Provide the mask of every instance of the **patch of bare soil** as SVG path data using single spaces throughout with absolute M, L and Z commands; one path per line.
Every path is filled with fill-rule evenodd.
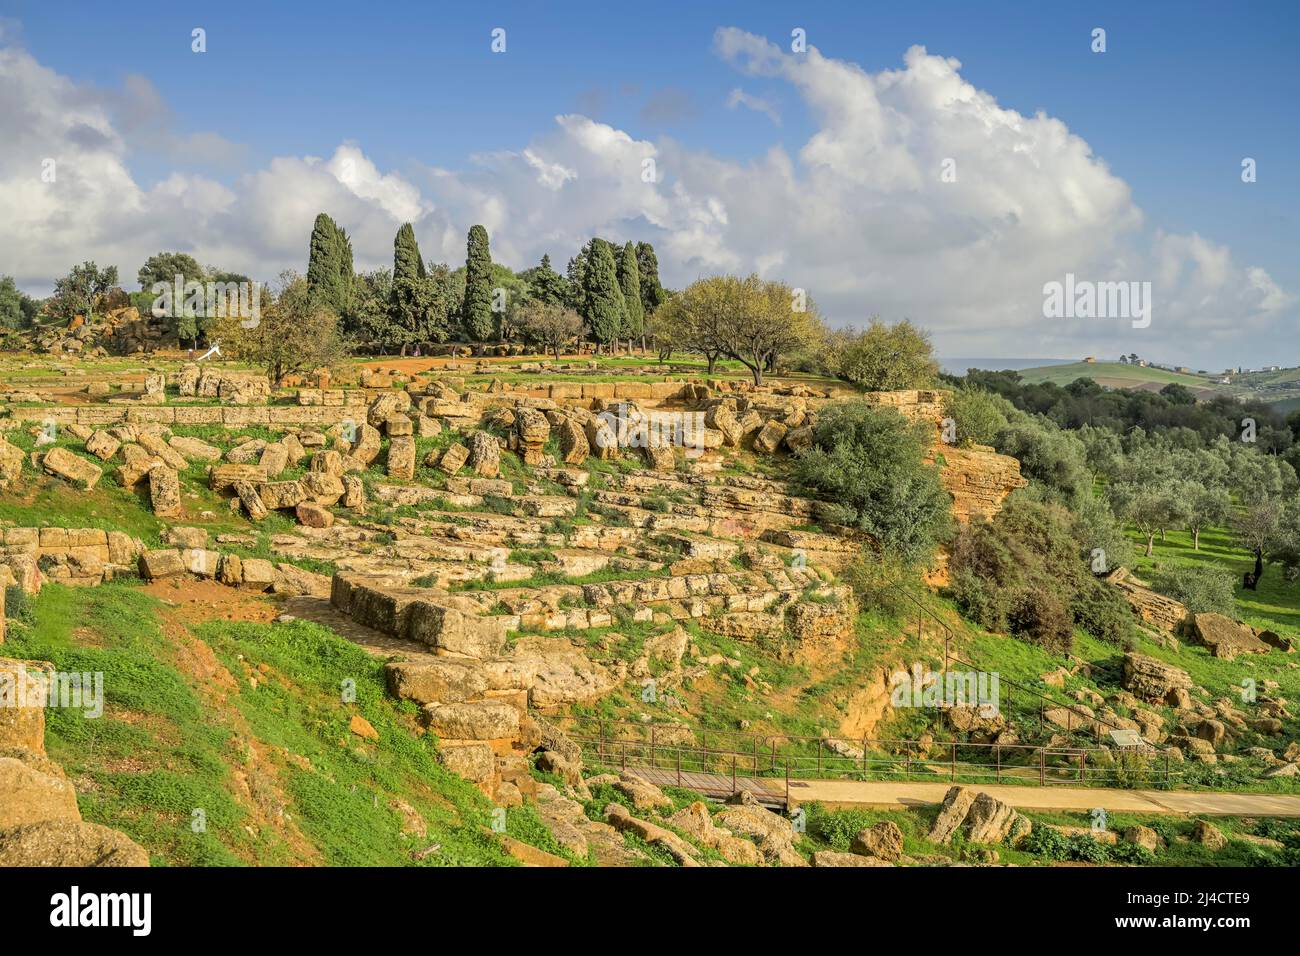
M 328 627 L 337 634 L 351 641 L 374 656 L 385 659 L 396 657 L 408 660 L 418 660 L 434 657 L 423 644 L 383 633 L 356 622 L 349 616 L 341 613 L 331 606 L 329 599 L 309 596 L 296 596 L 285 599 L 282 611 L 295 617 Z

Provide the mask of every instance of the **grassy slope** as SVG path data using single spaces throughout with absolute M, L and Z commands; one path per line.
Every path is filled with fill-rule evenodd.
M 383 687 L 382 663 L 321 626 L 305 622 L 267 624 L 213 620 L 180 637 L 160 624 L 160 602 L 131 585 L 111 584 L 92 589 L 47 585 L 11 630 L 6 656 L 53 661 L 60 669 L 104 673 L 106 707 L 98 720 L 67 708 L 48 711 L 47 748 L 77 785 L 84 817 L 123 829 L 148 849 L 155 864 L 200 865 L 324 863 L 362 865 L 410 865 L 413 851 L 437 845 L 422 865 L 509 865 L 512 861 L 485 827 L 492 805 L 467 782 L 441 768 L 433 741 L 413 734 L 413 705 L 391 701 Z M 507 815 L 507 833 L 552 852 L 560 851 L 528 808 Z M 194 675 L 185 641 L 204 643 L 235 680 L 226 680 L 222 703 L 211 696 L 224 683 L 210 674 Z M 428 825 L 427 837 L 405 836 L 393 799 L 411 805 Z M 378 743 L 364 740 L 348 732 L 352 714 L 361 714 L 380 733 Z M 355 681 L 356 703 L 342 702 L 342 681 Z M 205 811 L 206 831 L 193 832 L 193 810 Z
M 1162 385 L 1172 383 L 1182 384 L 1190 388 L 1213 388 L 1211 378 L 1119 363 L 1103 362 L 1089 363 L 1077 362 L 1071 364 L 1036 367 L 1020 370 L 1020 375 L 1026 382 L 1035 383 L 1049 382 L 1064 386 L 1080 378 L 1090 378 L 1099 383 L 1134 388 L 1150 383 Z

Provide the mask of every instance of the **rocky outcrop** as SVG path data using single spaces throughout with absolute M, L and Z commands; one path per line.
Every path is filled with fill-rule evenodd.
M 1231 660 L 1242 654 L 1253 653 L 1263 654 L 1269 653 L 1272 647 L 1258 636 L 1258 632 L 1254 628 L 1217 613 L 1199 613 L 1192 616 L 1188 624 L 1188 635 L 1196 642 L 1206 647 L 1214 657 Z
M 1187 608 L 1179 602 L 1152 590 L 1131 575 L 1127 568 L 1114 568 L 1105 578 L 1106 582 L 1120 589 L 1137 617 L 1144 623 L 1161 631 L 1173 633 L 1179 630 L 1187 616 Z
M 947 844 L 958 830 L 965 827 L 969 842 L 988 844 L 1003 843 L 1014 846 L 1026 837 L 1032 831 L 1032 823 L 1015 809 L 984 792 L 965 787 L 955 786 L 948 790 L 928 837 L 931 842 Z
M 973 518 L 992 519 L 1001 509 L 1003 503 L 1010 493 L 1028 483 L 1021 474 L 1019 461 L 1012 457 L 999 454 L 991 448 L 981 446 L 961 447 L 939 443 L 932 452 L 936 460 L 940 459 L 940 476 L 945 489 L 952 495 L 952 514 L 961 523 L 967 523 Z
M 1191 678 L 1186 671 L 1148 656 L 1129 651 L 1124 657 L 1123 674 L 1123 687 L 1139 699 L 1150 702 L 1172 704 L 1194 686 Z
M 48 759 L 44 745 L 44 712 L 50 677 L 56 670 L 52 663 L 0 658 L 0 758 L 0 866 L 148 866 L 148 854 L 123 833 L 81 820 L 74 788 L 57 765 Z
M 890 862 L 897 861 L 903 854 L 903 834 L 897 825 L 891 821 L 883 821 L 857 833 L 852 842 L 851 849 L 853 853 Z
M 934 389 L 902 390 L 867 392 L 860 397 L 864 402 L 877 408 L 893 408 L 911 420 L 928 422 L 938 426 L 945 414 L 945 391 Z
M 735 834 L 753 839 L 768 863 L 785 866 L 808 866 L 807 861 L 794 849 L 795 831 L 790 820 L 753 802 L 746 791 L 742 803 L 727 806 L 714 817 L 715 823 Z

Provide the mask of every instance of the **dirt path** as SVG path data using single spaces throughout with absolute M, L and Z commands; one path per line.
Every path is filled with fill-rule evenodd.
M 1114 812 L 1152 813 L 1174 813 L 1198 815 L 1300 817 L 1300 795 L 1211 792 L 1186 792 L 1092 788 L 1041 787 L 975 784 L 971 786 L 1019 809 L 1046 811 L 1086 811 L 1099 807 Z M 791 797 L 801 802 L 819 801 L 831 807 L 870 807 L 894 809 L 940 804 L 951 783 L 843 781 L 837 780 L 791 780 Z
M 249 679 L 263 679 L 261 673 L 232 674 L 216 656 L 209 645 L 192 634 L 189 626 L 211 620 L 266 622 L 275 619 L 281 609 L 263 598 L 215 582 L 186 580 L 181 582 L 157 581 L 144 589 L 166 604 L 159 618 L 164 634 L 173 649 L 173 664 L 187 677 L 202 701 L 210 722 L 230 729 L 241 760 L 230 763 L 231 794 L 249 812 L 249 831 L 260 828 L 276 833 L 296 865 L 320 865 L 324 862 L 316 848 L 301 832 L 291 818 L 292 800 L 284 790 L 280 778 L 280 766 L 296 757 L 257 738 L 232 698 Z

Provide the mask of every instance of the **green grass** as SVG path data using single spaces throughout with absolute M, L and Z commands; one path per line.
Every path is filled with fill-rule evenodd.
M 116 479 L 116 463 L 105 463 L 84 451 L 84 443 L 61 428 L 53 445 L 41 446 L 39 450 L 61 447 L 101 468 L 103 475 L 92 491 L 80 489 L 63 480 L 33 469 L 29 458 L 23 462 L 23 483 L 0 497 L 0 521 L 23 527 L 56 527 L 93 528 L 122 531 L 153 545 L 158 542 L 162 525 L 151 512 L 144 487 L 138 492 L 121 488 Z M 24 429 L 7 433 L 8 441 L 28 452 L 37 449 L 33 436 Z
M 122 829 L 148 849 L 155 864 L 192 865 L 232 865 L 254 851 L 267 853 L 269 863 L 278 859 L 274 846 L 259 843 L 241 829 L 246 815 L 230 793 L 227 761 L 234 744 L 229 730 L 210 723 L 195 692 L 175 669 L 164 662 L 166 649 L 154 612 L 157 603 L 140 591 L 114 583 L 89 590 L 47 584 L 31 603 L 31 625 L 14 627 L 4 649 L 6 656 L 51 661 L 62 671 L 103 673 L 106 710 L 101 718 L 89 718 L 80 710 L 52 708 L 47 711 L 47 751 L 78 784 L 80 808 L 85 819 Z M 191 826 L 193 810 L 202 809 L 207 818 L 207 832 L 194 833 Z M 81 627 L 93 634 L 95 644 L 85 643 L 75 635 Z
M 236 687 L 225 691 L 230 711 L 213 711 L 178 665 L 177 645 L 165 635 L 158 621 L 159 602 L 135 588 L 114 584 L 81 590 L 48 584 L 30 604 L 27 623 L 14 622 L 5 655 L 53 661 L 60 669 L 104 673 L 105 713 L 98 720 L 68 709 L 50 709 L 47 720 L 47 749 L 77 784 L 84 818 L 121 829 L 148 849 L 155 864 L 188 865 L 282 864 L 300 861 L 278 828 L 260 820 L 238 796 L 247 785 L 257 806 L 275 817 L 279 790 L 288 798 L 284 810 L 323 862 L 342 865 L 411 865 L 411 851 L 438 844 L 422 865 L 510 865 L 513 861 L 489 832 L 492 806 L 472 785 L 445 770 L 436 759 L 436 742 L 411 733 L 413 705 L 396 703 L 385 695 L 381 662 L 321 626 L 307 622 L 267 623 L 206 622 L 195 631 L 236 679 Z M 559 852 L 530 809 L 507 813 L 507 832 L 551 852 Z M 393 798 L 413 806 L 430 828 L 426 838 L 403 837 Z M 379 731 L 379 742 L 363 741 L 347 729 L 352 714 L 360 714 Z M 206 830 L 196 833 L 191 825 L 196 808 L 206 814 Z M 344 681 L 355 682 L 355 704 L 343 701 Z M 249 737 L 256 739 L 259 760 L 250 759 Z M 256 690 L 246 678 L 258 673 Z
M 1110 813 L 1105 820 L 1107 829 L 1122 836 L 1116 847 L 1098 842 L 1086 834 L 1067 836 L 1050 832 L 1052 826 L 1091 829 L 1092 819 L 1090 813 L 1047 813 L 1032 811 L 1025 813 L 1035 827 L 1031 836 L 1016 848 L 996 846 L 999 863 L 1026 866 L 1040 866 L 1072 861 L 1114 865 L 1147 865 L 1187 867 L 1294 866 L 1300 861 L 1300 822 L 1293 819 L 1216 817 L 1209 821 L 1228 837 L 1228 846 L 1216 852 L 1190 838 L 1196 819 L 1179 815 Z M 795 846 L 804 853 L 825 848 L 847 853 L 857 832 L 886 820 L 895 823 L 903 834 L 903 853 L 911 858 L 938 857 L 954 861 L 976 858 L 975 849 L 960 830 L 948 845 L 931 843 L 927 837 L 939 808 L 927 807 L 910 810 L 828 809 L 817 803 L 806 804 L 806 833 Z M 1123 831 L 1138 824 L 1155 830 L 1166 841 L 1166 846 L 1150 854 L 1122 841 Z M 1265 837 L 1285 844 L 1281 849 L 1259 846 L 1246 841 L 1245 836 Z
M 1213 376 L 1206 377 L 1126 364 L 1099 361 L 1094 363 L 1079 362 L 1067 364 L 1028 368 L 1020 371 L 1021 378 L 1028 383 L 1051 383 L 1063 386 L 1081 378 L 1088 378 L 1103 384 L 1112 384 L 1120 387 L 1133 388 L 1152 383 L 1162 385 L 1175 383 L 1198 389 L 1216 389 Z
M 1200 566 L 1215 565 L 1231 570 L 1237 583 L 1236 598 L 1239 617 L 1253 626 L 1271 629 L 1281 634 L 1300 638 L 1300 582 L 1285 580 L 1280 565 L 1267 564 L 1257 591 L 1247 591 L 1241 585 L 1242 574 L 1254 568 L 1254 556 L 1237 545 L 1230 531 L 1222 528 L 1212 528 L 1201 533 L 1199 551 L 1193 550 L 1191 534 L 1181 531 L 1168 531 L 1163 541 L 1156 535 L 1151 559 L 1144 556 L 1145 536 L 1135 532 L 1128 533 L 1137 553 L 1133 570 L 1140 578 L 1160 564 L 1178 564 Z

